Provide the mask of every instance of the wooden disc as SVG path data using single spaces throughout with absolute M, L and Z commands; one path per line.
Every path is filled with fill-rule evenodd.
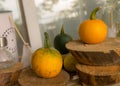
M 120 38 L 107 38 L 104 42 L 96 44 L 86 44 L 79 40 L 75 40 L 71 41 L 66 44 L 66 48 L 70 50 L 76 51 L 80 51 L 91 52 L 89 51 L 96 52 L 110 52 L 108 51 L 113 50 L 120 49 Z
M 19 62 L 17 63 L 16 63 L 11 67 L 3 69 L 0 69 L 0 74 L 7 73 L 13 73 L 17 71 L 22 69 L 23 68 L 23 64 Z
M 69 49 L 72 54 L 77 60 L 79 63 L 89 65 L 114 65 L 118 64 L 116 65 L 120 64 L 120 38 L 110 38 L 106 39 L 104 42 L 97 44 L 84 44 L 83 42 L 79 40 L 75 40 L 71 41 L 66 44 L 66 48 Z
M 78 65 L 77 63 L 76 68 L 78 71 L 80 81 L 91 86 L 103 86 L 115 84 L 120 83 L 120 65 L 116 66 L 91 66 L 79 64 Z
M 62 70 L 61 72 L 57 77 L 48 79 L 38 77 L 33 71 L 33 70 L 29 68 L 27 69 L 26 69 L 22 72 L 18 81 L 20 85 L 21 86 L 66 86 L 68 81 L 69 81 L 70 76 L 69 75 L 66 71 Z
M 23 66 L 23 64 L 21 63 L 17 63 L 15 64 L 11 67 L 4 69 L 0 69 L 0 86 L 13 86 L 17 83 L 18 79 L 19 76 L 22 70 Z

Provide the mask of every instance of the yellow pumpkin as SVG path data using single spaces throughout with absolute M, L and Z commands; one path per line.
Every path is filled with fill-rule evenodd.
M 64 69 L 69 72 L 76 72 L 76 70 L 75 66 L 77 63 L 77 61 L 74 56 L 70 53 L 69 53 L 65 55 L 64 54 L 64 59 L 63 63 L 64 65 Z
M 85 43 L 94 44 L 102 42 L 106 39 L 107 34 L 108 30 L 107 29 L 107 25 L 105 24 L 106 23 L 99 19 L 96 19 L 96 13 L 100 8 L 99 7 L 95 9 L 94 8 L 93 12 L 92 12 L 89 20 L 86 20 L 81 23 L 79 28 L 78 31 L 78 32 L 80 39 L 81 40 Z
M 63 60 L 62 59 L 62 55 L 59 53 L 60 52 L 55 49 L 50 47 L 48 37 L 49 37 L 47 33 L 45 33 L 45 47 L 39 49 L 34 52 L 32 58 L 31 65 L 32 63 L 32 68 L 38 76 L 45 78 L 50 78 L 55 77 L 61 72 Z

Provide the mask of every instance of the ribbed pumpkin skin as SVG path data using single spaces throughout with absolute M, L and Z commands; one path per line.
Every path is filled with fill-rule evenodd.
M 56 49 L 52 48 L 43 48 L 36 50 L 33 55 L 32 58 L 31 65 L 32 63 L 32 68 L 38 76 L 45 78 L 50 78 L 55 77 L 59 74 L 62 69 L 63 59 L 62 61 L 62 56 Z

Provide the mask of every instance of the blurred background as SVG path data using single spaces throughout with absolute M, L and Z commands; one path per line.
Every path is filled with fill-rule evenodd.
M 101 9 L 98 13 L 97 16 L 100 20 L 101 19 L 107 23 L 109 30 L 108 37 L 114 37 L 119 36 L 119 31 L 120 23 L 119 25 L 120 20 L 119 15 L 120 17 L 120 0 L 35 0 L 35 5 L 37 10 L 37 14 L 39 21 L 40 28 L 44 31 L 48 31 L 51 35 L 51 39 L 53 42 L 55 36 L 59 33 L 60 33 L 61 26 L 64 25 L 65 32 L 69 34 L 73 37 L 73 39 L 79 39 L 77 31 L 81 22 L 86 19 L 89 19 L 90 14 L 93 9 L 99 6 L 101 7 Z M 42 35 L 43 37 L 43 34 Z
M 101 6 L 102 10 L 99 11 L 97 15 L 98 17 L 99 18 L 105 21 L 108 25 L 110 36 L 117 37 L 115 36 L 119 36 L 120 22 L 120 0 L 28 0 L 28 2 L 29 3 L 24 5 L 30 8 L 29 10 L 32 10 L 32 8 L 35 8 L 35 13 L 28 15 L 36 15 L 36 17 L 38 21 L 35 21 L 36 22 L 39 24 L 40 34 L 42 42 L 43 42 L 43 33 L 46 31 L 50 34 L 51 40 L 53 44 L 54 37 L 59 33 L 62 26 L 63 25 L 64 25 L 64 29 L 66 33 L 71 35 L 73 38 L 74 39 L 79 39 L 77 31 L 80 24 L 83 20 L 88 19 L 91 12 L 95 7 Z M 29 29 L 26 24 L 25 6 L 24 8 L 23 5 L 25 2 L 24 0 L 0 0 L 0 11 L 3 11 L 8 10 L 12 11 L 13 17 L 20 31 L 24 37 L 27 42 L 30 43 L 31 40 L 30 40 L 28 32 L 29 32 Z M 22 52 L 22 46 L 24 45 L 16 33 L 19 52 L 20 56 Z M 33 6 L 29 7 L 29 4 L 33 4 L 31 5 Z M 34 22 L 34 21 L 31 21 L 31 23 Z

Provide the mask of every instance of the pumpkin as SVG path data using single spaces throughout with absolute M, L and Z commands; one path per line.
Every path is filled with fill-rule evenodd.
M 54 48 L 50 46 L 50 42 L 48 33 L 46 32 L 45 31 L 45 36 L 44 47 L 42 48 L 37 49 L 33 54 L 32 56 L 32 60 L 31 62 L 33 71 L 39 76 L 45 78 L 49 78 L 56 77 L 60 72 L 62 68 L 62 62 L 63 64 L 62 56 L 59 51 Z
M 76 70 L 75 66 L 77 63 L 77 61 L 74 56 L 70 53 L 64 55 L 64 59 L 63 63 L 64 65 L 64 69 L 69 72 L 76 72 Z
M 81 23 L 79 28 L 78 31 L 78 32 L 80 39 L 81 40 L 85 43 L 94 44 L 103 42 L 106 38 L 108 30 L 107 31 L 107 26 L 104 21 L 101 20 L 96 18 L 96 15 L 97 11 L 101 8 L 98 7 L 94 9 L 91 14 L 90 19 L 86 20 Z
M 72 37 L 64 32 L 64 27 L 62 26 L 60 34 L 56 35 L 54 39 L 54 47 L 62 54 L 67 54 L 69 51 L 65 46 L 66 43 L 72 40 Z

